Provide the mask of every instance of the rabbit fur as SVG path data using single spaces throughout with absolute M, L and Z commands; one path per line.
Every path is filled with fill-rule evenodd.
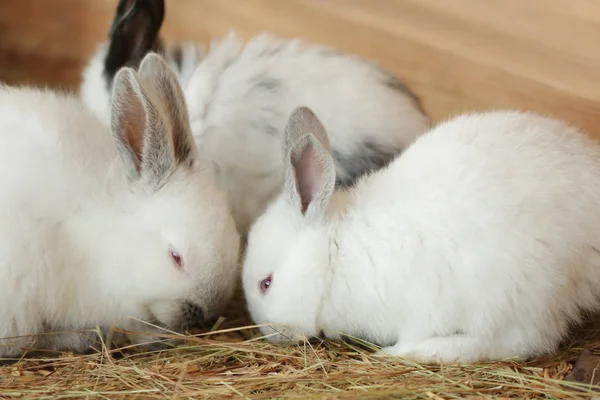
M 442 123 L 415 141 L 408 149 L 385 168 L 360 179 L 354 188 L 334 190 L 335 170 L 327 134 L 319 119 L 307 108 L 299 106 L 290 118 L 284 138 L 285 182 L 283 190 L 250 230 L 243 272 L 243 286 L 251 316 L 257 324 L 266 324 L 261 330 L 272 342 L 290 342 L 321 335 L 336 339 L 346 336 L 358 337 L 383 347 L 377 354 L 403 358 L 423 363 L 466 363 L 512 357 L 531 357 L 554 351 L 573 324 L 579 323 L 584 312 L 597 312 L 600 289 L 600 147 L 581 131 L 560 121 L 525 112 L 506 110 L 461 115 Z
M 243 235 L 279 191 L 283 182 L 283 163 L 280 150 L 285 124 L 293 108 L 307 104 L 328 127 L 336 169 L 337 185 L 343 187 L 351 186 L 359 176 L 385 165 L 429 127 L 430 121 L 416 96 L 400 81 L 372 63 L 320 46 L 304 44 L 299 40 L 280 39 L 268 34 L 255 36 L 245 43 L 233 33 L 220 40 L 213 41 L 207 53 L 200 47 L 188 42 L 166 48 L 158 35 L 164 15 L 164 1 L 150 0 L 121 0 L 114 19 L 108 42 L 100 45 L 84 73 L 81 88 L 81 97 L 105 121 L 109 121 L 110 88 L 114 72 L 122 65 L 135 66 L 146 51 L 160 52 L 178 72 L 188 105 L 193 135 L 202 158 L 207 160 L 218 186 L 226 193 L 239 232 Z
M 191 134 L 185 101 L 174 72 L 157 54 L 149 54 L 142 62 L 138 72 L 126 67 L 116 74 L 113 89 L 111 119 L 112 132 L 76 97 L 41 89 L 4 86 L 0 88 L 0 151 L 2 163 L 0 206 L 0 318 L 0 357 L 17 356 L 27 348 L 84 351 L 93 339 L 89 331 L 79 334 L 73 331 L 108 328 L 139 329 L 142 320 L 176 331 L 207 324 L 219 315 L 231 294 L 239 275 L 239 235 L 223 194 L 214 184 L 203 161 L 199 159 Z M 156 328 L 148 328 L 147 332 L 156 333 Z M 46 335 L 51 332 L 65 332 L 57 335 Z

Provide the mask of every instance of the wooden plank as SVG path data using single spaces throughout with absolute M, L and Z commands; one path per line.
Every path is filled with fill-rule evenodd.
M 403 79 L 422 99 L 426 108 L 435 119 L 442 119 L 459 112 L 495 108 L 519 108 L 559 117 L 582 127 L 600 138 L 600 52 L 597 47 L 600 36 L 600 2 L 590 0 L 324 0 L 168 0 L 164 33 L 167 40 L 192 40 L 206 42 L 233 29 L 245 38 L 264 31 L 288 37 L 299 37 L 310 42 L 324 44 L 374 60 Z M 81 69 L 98 42 L 104 40 L 117 0 L 2 0 L 0 16 L 0 80 L 12 83 L 28 82 L 33 84 L 77 88 Z

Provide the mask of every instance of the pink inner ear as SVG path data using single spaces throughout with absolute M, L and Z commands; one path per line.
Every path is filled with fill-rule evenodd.
M 292 157 L 292 164 L 295 171 L 297 187 L 301 202 L 303 215 L 310 204 L 314 199 L 314 197 L 321 187 L 323 182 L 324 171 L 322 166 L 318 159 L 317 153 L 313 146 L 309 141 L 303 148 L 300 153 Z

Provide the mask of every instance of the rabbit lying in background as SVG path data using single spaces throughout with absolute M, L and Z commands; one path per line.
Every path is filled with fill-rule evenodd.
M 81 97 L 105 122 L 110 120 L 110 90 L 115 72 L 124 65 L 135 67 L 148 51 L 160 52 L 179 73 L 189 109 L 193 134 L 202 158 L 208 161 L 218 186 L 226 192 L 239 232 L 243 234 L 279 191 L 283 183 L 283 162 L 280 151 L 283 132 L 287 118 L 296 106 L 307 104 L 328 126 L 336 172 L 336 186 L 350 187 L 359 176 L 384 166 L 430 126 L 430 122 L 414 94 L 398 80 L 371 63 L 320 46 L 306 45 L 297 40 L 285 40 L 266 35 L 256 36 L 246 43 L 232 35 L 212 44 L 207 54 L 191 43 L 165 49 L 159 36 L 164 14 L 164 0 L 120 0 L 110 32 L 109 43 L 101 45 L 92 58 L 85 72 L 81 88 Z
M 526 113 L 502 111 L 460 116 L 437 126 L 414 143 L 388 167 L 360 180 L 353 189 L 333 191 L 336 174 L 327 134 L 317 117 L 307 108 L 298 108 L 291 116 L 285 132 L 285 186 L 278 198 L 257 221 L 248 234 L 247 256 L 243 270 L 243 284 L 251 315 L 257 324 L 275 324 L 261 329 L 273 342 L 294 341 L 321 334 L 335 339 L 350 334 L 385 347 L 378 354 L 403 357 L 425 363 L 473 362 L 517 356 L 528 357 L 554 351 L 571 324 L 578 323 L 583 310 L 598 311 L 600 288 L 600 147 L 581 132 L 558 121 Z
M 42 335 L 49 332 L 117 326 L 125 329 L 140 328 L 132 316 L 178 331 L 207 324 L 220 313 L 231 294 L 238 276 L 239 236 L 223 195 L 215 186 L 196 150 L 190 131 L 186 105 L 175 75 L 159 56 L 151 53 L 142 62 L 138 74 L 128 67 L 115 74 L 111 124 L 113 134 L 77 99 L 61 94 L 29 88 L 0 87 L 0 184 L 2 188 L 0 202 L 0 357 L 20 355 L 23 347 L 83 351 L 90 343 L 90 335 L 79 336 L 74 332 L 55 335 Z

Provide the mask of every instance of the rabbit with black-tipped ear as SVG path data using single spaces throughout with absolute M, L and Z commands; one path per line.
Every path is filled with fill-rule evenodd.
M 439 125 L 421 137 L 386 168 L 360 180 L 352 190 L 334 190 L 335 169 L 325 128 L 308 108 L 298 108 L 290 117 L 284 138 L 285 188 L 250 230 L 242 283 L 251 315 L 271 341 L 284 342 L 319 335 L 334 338 L 350 335 L 383 346 L 378 355 L 397 356 L 425 363 L 473 362 L 517 356 L 526 357 L 552 352 L 565 336 L 570 325 L 579 322 L 583 311 L 597 311 L 600 298 L 600 146 L 575 128 L 555 120 L 524 112 L 504 111 L 462 115 Z
M 120 0 L 107 42 L 98 48 L 85 71 L 81 87 L 81 98 L 107 122 L 110 116 L 109 101 L 112 78 L 120 66 L 136 66 L 144 52 L 155 51 L 163 54 L 177 72 L 187 100 L 193 134 L 202 158 L 206 160 L 219 187 L 225 191 L 239 231 L 243 234 L 279 191 L 283 183 L 283 161 L 279 150 L 287 117 L 296 106 L 307 104 L 328 127 L 336 173 L 336 185 L 340 187 L 352 186 L 358 177 L 383 167 L 429 127 L 430 122 L 416 96 L 400 81 L 371 62 L 321 46 L 307 44 L 297 40 L 280 39 L 266 34 L 255 36 L 245 43 L 233 34 L 212 42 L 206 54 L 199 46 L 189 43 L 166 47 L 159 37 L 165 10 L 165 0 Z
M 175 75 L 157 54 L 149 54 L 143 60 L 137 73 L 125 67 L 115 75 L 111 117 L 112 134 L 78 99 L 67 95 L 30 88 L 0 88 L 0 210 L 0 357 L 18 355 L 26 348 L 39 348 L 82 351 L 90 344 L 89 334 L 78 339 L 73 330 L 116 327 L 139 330 L 141 320 L 176 331 L 209 325 L 220 313 L 231 295 L 238 275 L 239 236 L 222 192 L 215 186 L 196 150 L 191 134 L 185 101 Z M 44 333 L 65 332 L 55 336 Z

